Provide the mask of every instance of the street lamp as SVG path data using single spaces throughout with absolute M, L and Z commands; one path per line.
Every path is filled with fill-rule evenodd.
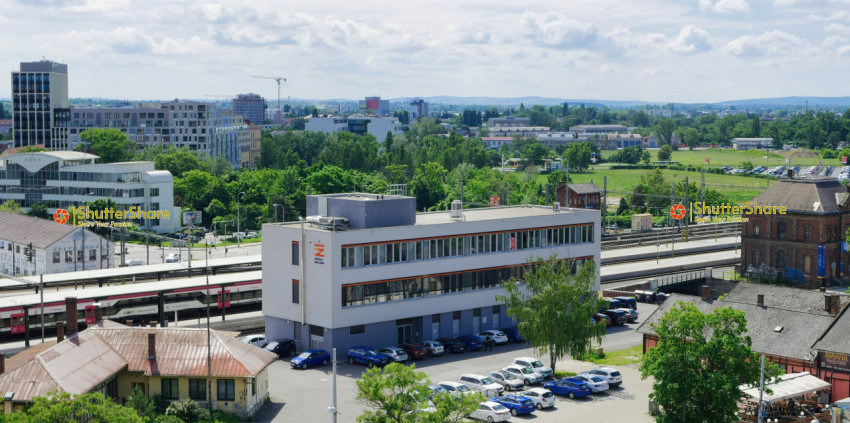
M 274 221 L 277 222 L 277 209 L 284 207 L 280 204 L 273 204 L 274 212 Z M 283 218 L 286 217 L 282 215 L 282 220 L 286 220 Z
M 235 232 L 240 232 L 240 197 L 246 193 L 244 192 L 239 192 L 237 195 L 237 231 Z

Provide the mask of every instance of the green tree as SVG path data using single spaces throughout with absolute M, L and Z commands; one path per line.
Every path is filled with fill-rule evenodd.
M 153 160 L 157 170 L 167 170 L 176 178 L 180 178 L 187 172 L 191 170 L 196 170 L 208 172 L 210 171 L 208 164 L 194 153 L 185 148 L 183 148 L 172 152 L 168 152 L 156 155 Z
M 50 219 L 50 215 L 46 206 L 42 203 L 38 203 L 32 205 L 26 213 L 27 215 L 37 217 L 44 219 Z
M 614 155 L 613 161 L 630 164 L 636 164 L 640 162 L 643 158 L 644 154 L 644 149 L 640 146 L 637 145 L 633 146 L 626 147 L 619 151 Z
M 692 150 L 699 145 L 701 141 L 701 137 L 699 132 L 697 129 L 690 127 L 679 128 L 678 133 L 681 138 L 682 138 L 682 142 L 687 145 L 690 150 Z
M 550 150 L 535 140 L 532 140 L 532 142 L 524 146 L 520 153 L 522 158 L 525 159 L 525 166 L 528 167 L 542 164 L 544 160 L 549 156 Z
M 0 211 L 21 214 L 22 210 L 19 204 L 15 201 L 10 199 L 0 205 Z
M 662 119 L 654 126 L 654 131 L 659 139 L 659 143 L 663 145 L 665 144 L 670 145 L 672 141 L 672 136 L 676 129 L 677 125 L 673 119 Z
M 632 118 L 632 122 L 633 126 L 640 127 L 645 127 L 649 126 L 649 116 L 643 111 L 637 111 Z
M 552 370 L 555 370 L 557 360 L 568 354 L 574 357 L 584 357 L 590 352 L 592 341 L 600 342 L 605 332 L 605 323 L 597 324 L 591 317 L 602 308 L 601 300 L 595 292 L 597 282 L 596 265 L 593 260 L 586 260 L 574 276 L 575 260 L 560 260 L 554 255 L 546 260 L 538 257 L 536 261 L 529 261 L 529 265 L 523 273 L 521 282 L 514 277 L 503 283 L 506 294 L 497 296 L 497 300 L 506 305 L 508 315 L 518 322 L 518 330 L 528 342 L 543 354 L 549 353 Z
M 429 162 L 417 168 L 411 181 L 411 187 L 413 194 L 417 199 L 417 209 L 427 209 L 432 207 L 441 201 L 445 196 L 444 178 L 447 174 L 447 170 L 442 165 L 433 162 Z
M 746 171 L 750 171 L 754 169 L 755 168 L 754 164 L 750 161 L 749 160 L 742 163 L 741 164 L 741 168 Z
M 184 422 L 198 422 L 210 420 L 210 413 L 207 409 L 203 408 L 194 400 L 187 398 L 185 398 L 180 400 L 172 402 L 165 411 L 165 416 L 173 416 Z
M 655 417 L 658 423 L 702 422 L 711 423 L 724 423 L 737 420 L 735 413 L 738 409 L 737 403 L 741 395 L 739 386 L 743 384 L 758 385 L 760 376 L 760 362 L 758 354 L 751 349 L 751 338 L 745 335 L 747 328 L 744 312 L 729 307 L 716 309 L 705 315 L 693 303 L 679 302 L 658 321 L 651 325 L 658 337 L 658 344 L 645 354 L 640 368 L 642 378 L 653 377 L 653 391 L 649 398 L 664 410 L 664 414 Z M 780 374 L 779 367 L 766 360 L 765 371 L 765 381 Z
M 591 163 L 591 161 L 593 150 L 591 143 L 583 142 L 579 143 L 572 143 L 567 149 L 564 154 L 564 158 L 570 169 L 582 170 L 586 170 Z
M 74 396 L 67 392 L 50 392 L 47 397 L 35 397 L 33 405 L 24 411 L 18 411 L 5 416 L 5 422 L 59 422 L 78 421 L 79 416 L 86 416 L 89 422 L 143 423 L 145 420 L 131 408 L 114 403 L 110 398 L 104 396 L 100 393 L 90 393 Z
M 658 160 L 661 161 L 670 161 L 672 156 L 672 147 L 669 145 L 664 144 L 666 145 L 662 145 L 658 153 Z
M 754 116 L 752 122 L 752 136 L 755 137 L 760 137 L 761 135 L 761 130 L 760 119 L 758 116 Z
M 80 135 L 81 139 L 92 153 L 99 156 L 99 163 L 108 163 L 128 161 L 132 160 L 136 149 L 136 144 L 124 133 L 117 129 L 111 128 L 107 129 L 99 128 L 94 128 L 83 131 Z
M 307 177 L 307 182 L 313 189 L 315 194 L 325 194 L 345 192 L 350 192 L 355 190 L 352 174 L 336 166 L 326 166 L 314 172 Z
M 146 395 L 142 389 L 136 386 L 125 401 L 125 406 L 130 408 L 135 411 L 136 414 L 142 416 L 147 421 L 151 421 L 155 419 L 157 415 L 156 405 L 153 400 Z

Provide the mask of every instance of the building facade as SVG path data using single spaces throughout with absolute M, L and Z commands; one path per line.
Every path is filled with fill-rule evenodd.
M 562 182 L 558 184 L 556 195 L 557 201 L 561 207 L 568 207 L 573 208 L 601 210 L 602 197 L 602 189 L 593 183 L 586 183 L 566 184 Z
M 408 108 L 409 114 L 409 118 L 410 122 L 417 121 L 429 115 L 428 103 L 422 99 L 412 99 Z
M 257 94 L 250 93 L 248 94 L 239 94 L 233 101 L 233 113 L 242 117 L 247 121 L 258 125 L 263 124 L 266 107 L 267 109 L 266 103 L 264 98 Z
M 250 130 L 241 116 L 234 115 L 227 113 L 216 113 L 212 119 L 213 131 L 212 141 L 208 154 L 215 156 L 220 156 L 226 158 L 234 168 L 238 168 L 243 167 L 242 162 L 242 153 L 249 154 L 250 144 Z
M 158 232 L 172 232 L 180 227 L 179 209 L 173 206 L 173 178 L 169 171 L 155 170 L 153 162 L 132 162 L 95 164 L 97 156 L 79 152 L 63 151 L 13 154 L 0 158 L 0 203 L 10 200 L 16 201 L 22 208 L 27 209 L 35 204 L 44 204 L 51 214 L 58 209 L 85 206 L 88 202 L 111 199 L 120 207 L 128 210 L 132 206 L 145 211 L 169 211 L 169 218 L 144 219 L 138 222 L 140 227 Z
M 359 108 L 361 112 L 371 111 L 379 115 L 387 115 L 391 112 L 390 107 L 389 100 L 382 100 L 380 96 L 375 96 L 371 97 L 367 97 L 363 100 L 359 100 Z
M 487 126 L 492 129 L 498 127 L 525 127 L 530 126 L 530 118 L 524 118 L 507 117 L 503 118 L 489 118 L 487 122 Z
M 572 209 L 557 212 L 545 206 L 496 207 L 464 210 L 453 218 L 450 212 L 416 213 L 415 197 L 367 194 L 332 194 L 307 197 L 307 219 L 320 224 L 286 223 L 264 225 L 263 262 L 263 311 L 266 317 L 266 335 L 271 338 L 293 338 L 304 348 L 337 348 L 343 350 L 355 345 L 389 345 L 476 333 L 489 329 L 515 326 L 495 296 L 504 293 L 500 281 L 521 276 L 529 258 L 557 254 L 559 258 L 576 260 L 576 266 L 591 258 L 599 266 L 600 242 L 599 211 Z M 347 218 L 345 225 L 338 217 Z
M 580 133 L 595 134 L 603 134 L 624 133 L 628 132 L 628 128 L 622 125 L 575 125 L 569 128 L 570 132 Z
M 321 116 L 309 117 L 305 126 L 305 130 L 310 131 L 330 133 L 341 132 L 349 132 L 361 135 L 367 133 L 372 134 L 376 138 L 378 142 L 383 142 L 386 138 L 388 132 L 395 136 L 403 134 L 403 126 L 397 118 L 393 117 L 382 117 L 352 116 L 345 118 L 336 116 L 322 115 Z
M 850 227 L 850 206 L 846 187 L 835 179 L 824 178 L 793 179 L 789 178 L 780 181 L 754 199 L 752 205 L 762 207 L 769 206 L 786 207 L 786 214 L 769 214 L 758 212 L 742 214 L 748 220 L 742 227 L 742 244 L 741 271 L 757 275 L 784 278 L 801 282 L 843 277 L 846 271 L 845 264 L 848 260 L 847 253 L 842 253 L 842 243 L 845 239 L 845 233 Z
M 20 62 L 20 71 L 11 73 L 13 129 L 14 147 L 41 145 L 50 150 L 68 150 L 68 123 L 70 116 L 68 89 L 68 76 L 67 65 L 45 60 L 34 62 Z
M 252 123 L 248 123 L 249 133 L 249 148 L 247 160 L 247 167 L 252 168 L 252 169 L 257 167 L 261 149 L 262 135 L 262 128 L 259 126 Z M 245 163 L 245 157 L 243 153 L 243 163 Z
M 138 150 L 150 146 L 162 146 L 171 144 L 169 112 L 165 108 L 154 106 L 148 107 L 122 107 L 100 108 L 76 108 L 71 111 L 68 136 L 70 148 L 74 149 L 82 140 L 80 136 L 85 130 L 95 128 L 112 128 L 120 130 L 126 134 L 128 138 L 136 143 Z
M 734 149 L 740 150 L 757 149 L 772 148 L 774 144 L 773 138 L 735 138 L 731 141 Z

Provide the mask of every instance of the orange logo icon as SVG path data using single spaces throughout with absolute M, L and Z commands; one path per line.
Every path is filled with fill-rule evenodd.
M 54 221 L 57 223 L 61 224 L 65 224 L 69 219 L 69 214 L 67 210 L 65 209 L 57 209 L 54 214 Z
M 671 207 L 670 212 L 670 214 L 674 220 L 680 220 L 684 218 L 686 214 L 686 210 L 684 206 L 680 204 L 676 204 Z

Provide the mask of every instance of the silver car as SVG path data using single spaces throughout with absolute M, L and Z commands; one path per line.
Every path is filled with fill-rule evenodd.
M 515 391 L 520 390 L 524 388 L 524 384 L 522 380 L 518 377 L 512 373 L 501 370 L 490 372 L 490 378 L 496 382 L 504 387 L 506 391 Z
M 529 367 L 513 364 L 502 369 L 502 370 L 513 374 L 522 381 L 526 385 L 534 384 L 542 382 L 543 378 L 540 374 L 535 372 Z
M 378 350 L 378 353 L 383 354 L 387 356 L 392 360 L 396 362 L 406 362 L 409 358 L 407 354 L 403 349 L 392 346 L 384 347 Z

